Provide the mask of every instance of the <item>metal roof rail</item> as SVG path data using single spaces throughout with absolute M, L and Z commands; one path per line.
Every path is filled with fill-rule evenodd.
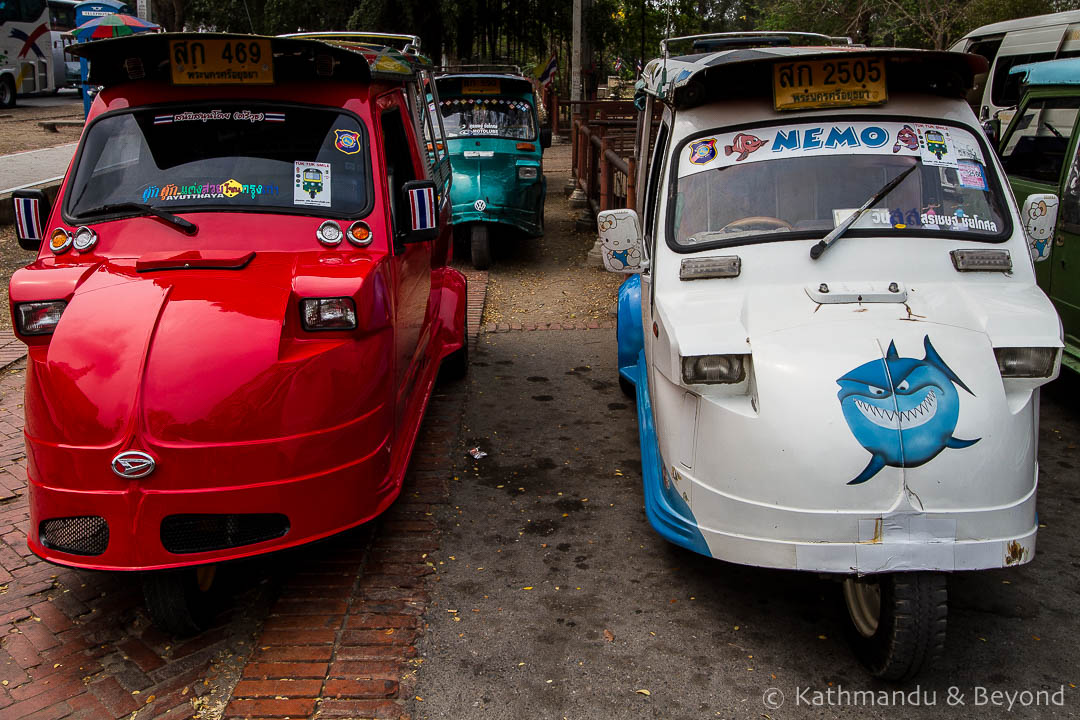
M 789 40 L 800 39 L 808 45 L 849 45 L 853 44 L 851 39 L 847 37 L 837 37 L 816 33 L 792 31 L 739 31 L 701 34 L 662 39 L 660 43 L 661 55 L 665 58 L 669 57 L 669 44 L 677 42 L 690 41 L 695 41 L 695 48 L 703 41 L 737 41 L 741 39 L 751 42 L 758 40 L 763 44 L 779 44 L 785 39 Z M 699 52 L 706 52 L 709 50 L 699 50 Z
M 446 74 L 496 73 L 504 73 L 524 76 L 524 74 L 519 65 L 503 64 L 461 64 L 463 65 L 440 66 L 435 68 L 435 72 Z
M 356 31 L 316 31 L 285 34 L 279 37 L 299 37 L 312 39 L 333 40 L 370 44 L 390 45 L 387 41 L 405 42 L 400 51 L 407 54 L 419 54 L 421 42 L 419 35 Z M 369 43 L 374 40 L 383 42 Z

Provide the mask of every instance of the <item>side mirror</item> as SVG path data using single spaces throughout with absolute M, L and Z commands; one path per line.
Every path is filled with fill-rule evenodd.
M 552 132 L 551 128 L 540 128 L 539 137 L 541 148 L 550 148 L 552 144 Z
M 982 128 L 991 145 L 995 152 L 1000 152 L 999 146 L 1000 138 L 1000 118 L 996 118 L 987 120 L 982 123 Z
M 37 252 L 46 233 L 45 228 L 51 209 L 49 199 L 42 190 L 18 190 L 13 193 L 13 200 L 15 207 L 14 214 L 17 238 L 21 249 Z
M 1032 259 L 1037 263 L 1048 259 L 1051 252 L 1053 234 L 1056 226 L 1059 206 L 1059 199 L 1055 194 L 1045 193 L 1029 195 L 1021 205 L 1022 220 Z
M 601 253 L 605 268 L 610 271 L 630 274 L 643 271 L 643 245 L 640 221 L 636 211 L 627 209 L 601 211 L 597 217 L 601 248 Z
M 406 182 L 402 191 L 407 198 L 410 217 L 409 232 L 400 240 L 405 243 L 412 243 L 428 241 L 436 239 L 439 233 L 437 199 L 438 195 L 435 182 L 428 180 Z

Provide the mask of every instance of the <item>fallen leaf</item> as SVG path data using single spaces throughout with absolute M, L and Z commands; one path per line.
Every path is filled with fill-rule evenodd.
M 525 590 L 530 590 L 534 589 L 533 586 L 526 586 L 521 589 Z
M 615 635 L 611 630 L 605 629 L 603 633 L 605 639 L 610 643 L 614 643 L 615 639 Z
M 640 694 L 647 696 L 651 696 L 651 692 L 647 689 L 639 689 L 635 691 L 635 693 Z

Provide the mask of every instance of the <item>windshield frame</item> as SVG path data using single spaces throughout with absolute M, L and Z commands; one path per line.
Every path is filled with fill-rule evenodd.
M 817 117 L 799 114 L 786 121 L 785 116 L 739 124 L 719 126 L 687 135 L 669 150 L 668 159 L 670 165 L 665 212 L 665 241 L 669 248 L 679 254 L 690 254 L 708 250 L 791 240 L 820 240 L 830 231 L 814 230 L 789 231 L 784 233 L 768 232 L 752 235 L 743 235 L 727 240 L 715 240 L 690 246 L 677 243 L 675 236 L 675 214 L 681 153 L 691 142 L 706 136 L 731 133 L 757 128 L 814 122 Z M 994 161 L 996 155 L 988 146 L 982 133 L 971 127 L 946 118 L 870 113 L 832 114 L 830 118 L 853 122 L 879 121 L 944 125 L 967 132 L 974 137 L 988 163 L 984 163 L 984 168 L 994 168 L 989 179 L 993 191 L 1002 198 L 1005 211 L 1001 230 L 997 234 L 974 237 L 967 233 L 959 234 L 955 231 L 905 228 L 901 230 L 892 229 L 887 236 L 877 229 L 851 227 L 843 235 L 848 238 L 871 237 L 922 237 L 964 238 L 968 241 L 995 244 L 1000 244 L 1009 240 L 1014 232 L 1012 207 L 1001 183 L 1001 173 Z M 867 198 L 875 188 L 867 187 Z
M 190 102 L 179 100 L 142 104 L 106 112 L 94 118 L 83 131 L 71 168 L 63 187 L 64 198 L 61 207 L 61 218 L 70 225 L 92 224 L 147 215 L 136 210 L 130 210 L 98 215 L 76 215 L 71 212 L 73 197 L 71 192 L 91 130 L 102 120 L 120 115 L 146 111 L 154 112 L 164 109 L 174 109 L 178 112 L 221 109 L 223 105 L 246 103 L 253 105 L 273 104 L 275 107 L 326 111 L 348 116 L 355 120 L 360 128 L 365 156 L 364 179 L 369 189 L 366 206 L 354 214 L 343 213 L 329 208 L 298 206 L 292 208 L 245 206 L 230 207 L 218 206 L 173 205 L 169 211 L 175 214 L 200 213 L 234 213 L 302 216 L 326 219 L 355 220 L 367 218 L 375 210 L 375 188 L 372 161 L 372 147 L 370 129 L 359 114 L 340 106 L 282 101 L 271 98 L 258 97 L 254 98 L 220 98 L 203 101 Z

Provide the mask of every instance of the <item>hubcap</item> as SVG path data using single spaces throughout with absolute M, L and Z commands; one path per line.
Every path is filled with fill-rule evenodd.
M 867 579 L 846 578 L 843 584 L 843 592 L 848 611 L 852 621 L 859 633 L 864 637 L 869 638 L 873 637 L 878 628 L 881 614 L 881 587 L 879 581 Z

